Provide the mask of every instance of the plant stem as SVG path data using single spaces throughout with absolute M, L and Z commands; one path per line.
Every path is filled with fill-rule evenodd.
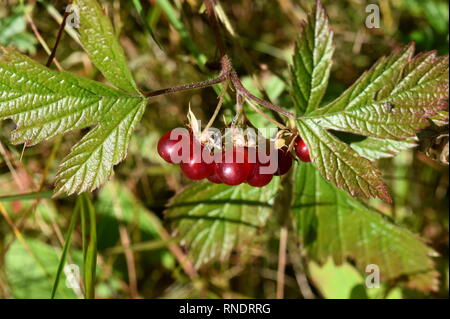
M 222 74 L 217 77 L 210 80 L 203 81 L 185 85 L 174 87 L 159 90 L 143 94 L 145 95 L 143 96 L 149 97 L 153 97 L 166 94 L 171 93 L 190 90 L 203 88 L 211 86 L 222 82 L 226 80 L 227 78 L 226 74 Z
M 221 35 L 221 34 L 218 22 L 217 24 L 217 19 L 214 8 L 215 4 L 214 5 L 214 0 L 204 0 L 204 2 L 209 21 L 210 21 L 211 27 L 214 33 L 214 37 L 216 42 L 217 48 L 221 56 L 225 56 L 225 49 Z
M 215 120 L 220 110 L 224 100 L 224 97 L 225 95 L 229 84 L 227 80 L 226 82 L 223 83 L 223 88 L 221 93 L 219 97 L 219 101 L 213 114 L 203 131 L 204 134 L 210 127 L 211 127 Z
M 60 25 L 55 43 L 51 53 L 47 61 L 46 66 L 47 67 L 49 67 L 52 63 L 55 57 L 57 48 L 58 46 L 63 33 L 64 28 L 66 24 L 66 21 L 68 17 L 69 13 L 69 11 L 65 10 L 63 17 L 63 19 Z M 68 4 L 69 6 L 72 2 L 72 0 L 68 0 Z
M 233 70 L 230 75 L 230 79 L 233 84 L 238 91 L 244 96 L 248 99 L 252 100 L 265 107 L 286 116 L 286 117 L 291 118 L 295 118 L 294 114 L 282 108 L 267 101 L 262 99 L 255 96 L 245 88 L 234 70 Z
M 274 124 L 279 128 L 282 130 L 286 130 L 287 128 L 287 127 L 273 119 L 269 116 L 260 110 L 251 100 L 247 100 L 248 104 L 259 114 L 264 117 L 268 120 Z

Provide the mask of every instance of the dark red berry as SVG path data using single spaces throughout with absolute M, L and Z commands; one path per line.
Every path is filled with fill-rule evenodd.
M 170 163 L 181 162 L 176 158 L 181 158 L 183 149 L 187 149 L 192 150 L 192 142 L 193 138 L 191 134 L 187 130 L 181 131 L 180 135 L 174 133 L 172 136 L 177 138 L 171 139 L 171 135 L 173 131 L 172 130 L 165 133 L 160 139 L 157 146 L 158 154 L 166 161 Z M 183 145 L 177 144 L 183 141 Z M 190 152 L 187 154 L 189 155 L 192 153 Z
M 215 172 L 222 182 L 228 185 L 238 185 L 246 181 L 249 176 L 252 172 L 255 164 L 248 161 L 248 151 L 243 148 L 234 148 L 225 151 L 221 157 L 221 161 L 215 164 Z
M 309 151 L 304 141 L 299 136 L 296 141 L 295 147 L 295 151 L 299 159 L 304 162 L 311 162 Z
M 266 166 L 269 166 L 269 164 L 265 164 L 255 163 L 253 171 L 247 180 L 247 183 L 252 186 L 257 187 L 262 187 L 268 184 L 269 184 L 273 177 L 273 174 L 267 173 L 263 173 L 261 169 Z
M 291 167 L 293 162 L 291 153 L 286 149 L 287 150 L 281 149 L 277 149 L 278 155 L 278 166 L 277 171 L 273 174 L 276 176 L 280 176 L 285 174 L 289 171 Z
M 221 184 L 223 183 L 219 176 L 216 173 L 214 169 L 214 173 L 206 178 L 208 179 L 208 180 L 213 183 L 217 184 Z
M 190 162 L 181 162 L 180 167 L 182 171 L 186 177 L 192 180 L 200 180 L 208 177 L 214 173 L 214 163 L 206 163 L 201 160 L 199 156 L 192 156 Z

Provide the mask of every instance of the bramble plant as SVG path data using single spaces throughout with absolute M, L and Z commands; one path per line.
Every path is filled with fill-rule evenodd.
M 264 227 L 272 215 L 276 216 L 281 230 L 290 230 L 301 244 L 309 258 L 322 264 L 331 257 L 338 264 L 351 259 L 362 273 L 369 264 L 378 265 L 383 281 L 401 280 L 409 287 L 426 291 L 438 289 L 437 273 L 432 257 L 436 253 L 412 232 L 399 226 L 369 206 L 365 199 L 376 198 L 392 204 L 390 192 L 374 162 L 380 158 L 389 157 L 416 145 L 416 133 L 428 125 L 431 117 L 440 116 L 447 106 L 448 90 L 448 56 L 438 56 L 434 51 L 414 55 L 414 43 L 381 58 L 336 99 L 322 104 L 332 67 L 334 50 L 333 35 L 325 10 L 318 1 L 299 32 L 290 69 L 290 94 L 294 107 L 286 108 L 253 95 L 242 83 L 227 54 L 214 1 L 206 0 L 205 7 L 220 56 L 220 73 L 211 80 L 143 93 L 137 86 L 111 23 L 97 1 L 74 0 L 72 4 L 79 8 L 78 39 L 94 64 L 111 85 L 101 83 L 63 71 L 55 71 L 10 48 L 0 47 L 0 120 L 12 119 L 17 127 L 11 134 L 11 142 L 28 147 L 74 130 L 91 128 L 71 149 L 60 165 L 55 179 L 54 196 L 82 194 L 81 203 L 91 223 L 95 223 L 86 192 L 91 192 L 107 183 L 113 174 L 113 167 L 125 159 L 130 140 L 144 113 L 154 97 L 171 93 L 214 86 L 219 96 L 218 108 L 205 128 L 199 127 L 194 115 L 190 111 L 186 139 L 171 137 L 170 131 L 161 136 L 156 150 L 166 162 L 180 164 L 180 169 L 189 179 L 206 181 L 192 183 L 172 198 L 166 210 L 166 217 L 180 243 L 186 248 L 196 270 L 209 262 L 227 259 L 235 248 L 251 242 L 258 229 Z M 261 169 L 268 165 L 257 156 L 254 162 L 248 160 L 248 152 L 257 147 L 239 131 L 257 126 L 246 114 L 249 108 L 267 123 L 279 127 L 278 133 L 263 139 L 276 159 L 276 167 L 271 173 L 263 173 Z M 235 116 L 225 126 L 231 130 L 231 145 L 212 139 L 211 127 L 220 112 L 224 97 L 231 92 L 235 95 Z M 340 132 L 366 138 L 355 145 L 340 137 Z M 90 247 L 91 257 L 85 265 L 95 272 L 95 247 Z M 201 153 L 211 155 L 211 160 L 198 159 L 193 149 L 196 142 Z M 171 156 L 180 154 L 183 148 L 188 155 L 187 161 L 177 161 Z M 87 295 L 94 296 L 91 277 Z M 223 160 L 228 152 L 232 158 L 231 162 Z M 239 154 L 244 161 L 236 161 Z

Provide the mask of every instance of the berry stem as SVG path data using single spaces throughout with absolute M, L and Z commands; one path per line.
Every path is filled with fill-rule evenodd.
M 282 130 L 286 130 L 287 128 L 287 127 L 273 119 L 269 116 L 260 110 L 257 105 L 254 104 L 254 102 L 248 99 L 247 100 L 248 104 L 259 114 L 264 117 L 275 125 Z
M 295 119 L 295 115 L 292 113 L 282 108 L 267 101 L 257 97 L 247 90 L 243 85 L 234 69 L 232 69 L 229 75 L 231 82 L 238 92 L 249 100 L 251 100 L 265 107 L 285 116 L 289 118 Z M 228 60 L 228 56 L 224 55 L 223 60 Z
M 223 106 L 224 97 L 226 93 L 229 83 L 229 81 L 227 81 L 223 83 L 222 91 L 219 97 L 219 101 L 213 114 L 203 131 L 202 134 L 208 130 L 211 127 L 220 111 L 222 104 Z

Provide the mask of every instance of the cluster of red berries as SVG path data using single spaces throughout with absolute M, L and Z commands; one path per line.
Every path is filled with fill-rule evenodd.
M 164 134 L 160 139 L 157 147 L 159 155 L 166 161 L 170 163 L 179 163 L 182 171 L 186 177 L 192 180 L 200 180 L 206 178 L 211 182 L 219 184 L 223 183 L 229 185 L 238 185 L 245 182 L 252 186 L 258 187 L 262 187 L 266 185 L 272 180 L 273 176 L 280 176 L 286 174 L 292 166 L 293 159 L 290 151 L 283 149 L 276 150 L 277 160 L 277 165 L 273 173 L 264 173 L 262 167 L 270 165 L 269 162 L 265 163 L 257 156 L 255 162 L 249 161 L 249 152 L 252 147 L 239 147 L 235 146 L 213 155 L 207 151 L 199 141 L 190 133 L 172 135 L 172 130 Z M 294 149 L 297 156 L 301 161 L 307 162 L 311 161 L 307 146 L 301 138 L 299 136 L 294 143 Z M 189 150 L 187 159 L 177 161 L 173 159 L 180 159 L 183 150 Z M 194 152 L 195 147 L 198 147 L 199 152 Z M 175 138 L 171 138 L 171 136 L 178 136 Z

